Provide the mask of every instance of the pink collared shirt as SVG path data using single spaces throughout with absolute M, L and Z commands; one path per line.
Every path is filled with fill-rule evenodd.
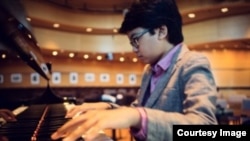
M 153 73 L 153 74 L 151 78 L 150 90 L 151 94 L 154 90 L 156 86 L 158 81 L 161 77 L 166 70 L 167 72 L 167 70 L 171 63 L 172 58 L 175 53 L 182 45 L 182 43 L 181 43 L 177 45 L 170 50 L 169 53 L 160 60 L 153 67 L 152 65 Z M 146 111 L 141 107 L 137 107 L 138 112 L 140 113 L 141 121 L 141 128 L 138 130 L 134 130 L 136 129 L 131 128 L 131 132 L 133 135 L 135 137 L 141 140 L 146 140 L 147 136 L 147 130 L 148 120 Z

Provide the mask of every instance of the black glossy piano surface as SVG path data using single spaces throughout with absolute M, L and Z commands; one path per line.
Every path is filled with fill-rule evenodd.
M 38 104 L 29 106 L 26 110 L 25 110 L 16 116 L 17 120 L 16 122 L 8 122 L 0 126 L 0 141 L 52 141 L 50 137 L 53 132 L 54 132 L 65 123 L 69 120 L 71 120 L 69 118 L 65 118 L 65 116 L 67 109 L 63 103 L 60 103 L 56 104 Z M 93 141 L 114 141 L 113 139 L 102 133 L 98 134 L 100 135 Z M 79 138 L 75 141 L 84 141 L 84 139 L 83 138 Z M 60 141 L 63 139 L 59 139 L 55 141 Z
M 39 105 L 32 105 L 27 108 L 24 112 L 20 113 L 17 117 L 17 121 L 15 122 L 9 122 L 3 125 L 0 129 L 0 133 L 2 137 L 2 140 L 0 137 L 0 141 L 4 140 L 3 138 L 7 138 L 7 141 L 29 141 L 33 140 L 40 141 L 51 141 L 50 136 L 57 129 L 67 121 L 70 120 L 65 118 L 64 118 L 66 111 L 66 109 L 63 104 L 53 104 L 45 105 L 47 104 L 43 104 Z

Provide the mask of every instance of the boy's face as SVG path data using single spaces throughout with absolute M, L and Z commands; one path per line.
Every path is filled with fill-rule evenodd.
M 136 53 L 136 54 L 138 58 L 139 59 L 145 63 L 149 64 L 153 64 L 156 63 L 161 56 L 163 52 L 162 44 L 161 40 L 159 40 L 158 36 L 159 32 L 159 28 L 155 30 L 155 34 L 150 34 L 150 31 L 147 29 L 138 27 L 128 32 L 127 35 L 129 39 L 134 53 Z

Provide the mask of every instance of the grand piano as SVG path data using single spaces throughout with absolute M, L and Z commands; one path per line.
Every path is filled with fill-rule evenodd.
M 25 10 L 22 5 L 21 1 L 17 0 L 0 0 L 0 42 L 3 47 L 7 50 L 18 56 L 23 61 L 36 72 L 40 74 L 43 78 L 47 80 L 48 84 L 44 89 L 45 89 L 44 93 L 40 96 L 25 102 L 16 104 L 14 103 L 9 103 L 9 105 L 13 105 L 18 106 L 13 109 L 13 113 L 17 116 L 17 122 L 3 122 L 0 126 L 0 141 L 51 141 L 50 136 L 53 132 L 70 119 L 66 119 L 64 116 L 68 108 L 75 104 L 74 101 L 68 101 L 56 95 L 52 90 L 49 85 L 50 74 L 51 70 L 51 65 L 45 62 L 39 47 L 37 46 L 37 42 L 34 35 L 32 33 L 31 27 L 26 19 L 26 15 Z M 103 134 L 100 134 L 101 138 L 97 139 L 100 141 L 104 141 L 112 140 Z M 83 138 L 79 138 L 78 141 L 83 140 Z

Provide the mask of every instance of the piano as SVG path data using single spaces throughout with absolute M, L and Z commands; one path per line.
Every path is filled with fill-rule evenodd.
M 55 131 L 66 122 L 71 119 L 65 118 L 66 111 L 70 108 L 75 105 L 74 101 L 68 101 L 56 95 L 50 88 L 49 83 L 51 68 L 50 64 L 45 62 L 39 47 L 37 46 L 37 42 L 32 32 L 31 27 L 27 21 L 25 11 L 20 0 L 0 0 L 0 43 L 4 45 L 4 47 L 17 55 L 30 67 L 38 73 L 45 79 L 49 82 L 46 88 L 44 93 L 40 96 L 25 103 L 29 104 L 19 105 L 18 107 L 14 108 L 13 112 L 16 116 L 17 120 L 16 122 L 3 122 L 0 126 L 0 141 L 51 141 L 50 136 Z M 104 134 L 100 132 L 100 138 L 98 138 L 98 141 L 110 141 L 111 139 Z M 82 137 L 76 141 L 82 141 L 85 139 Z

